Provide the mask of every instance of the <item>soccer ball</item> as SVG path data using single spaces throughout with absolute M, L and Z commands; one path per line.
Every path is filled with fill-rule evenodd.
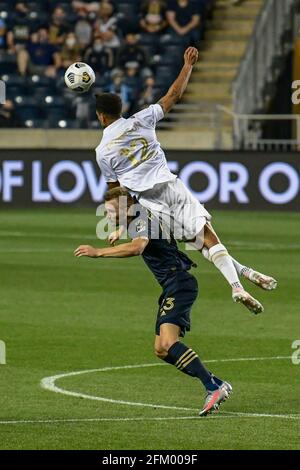
M 70 66 L 67 70 L 65 74 L 65 82 L 68 87 L 72 90 L 78 93 L 86 93 L 95 82 L 95 74 L 92 68 L 88 65 L 84 63 L 80 62 L 76 62 Z

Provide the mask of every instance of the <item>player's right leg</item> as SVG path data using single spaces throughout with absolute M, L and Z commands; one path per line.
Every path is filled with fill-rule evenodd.
M 178 325 L 165 323 L 160 326 L 159 334 L 155 338 L 155 352 L 156 356 L 168 363 L 175 366 L 178 370 L 192 377 L 198 378 L 202 383 L 206 390 L 206 396 L 204 405 L 200 411 L 198 416 L 205 416 L 210 413 L 219 409 L 220 404 L 228 398 L 233 388 L 228 383 L 216 378 L 211 372 L 207 370 L 195 351 L 179 341 L 179 337 L 181 329 Z M 219 384 L 215 383 L 217 379 Z

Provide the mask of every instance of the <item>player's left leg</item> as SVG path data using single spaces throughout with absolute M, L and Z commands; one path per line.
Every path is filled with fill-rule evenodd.
M 259 272 L 247 266 L 243 265 L 231 256 L 233 262 L 235 267 L 238 274 L 264 290 L 270 291 L 277 288 L 277 280 L 272 277 Z
M 192 377 L 198 378 L 202 383 L 206 390 L 207 394 L 204 406 L 200 412 L 200 416 L 205 416 L 209 413 L 218 409 L 220 404 L 228 398 L 233 388 L 229 384 L 214 376 L 204 365 L 200 360 L 196 352 L 178 340 L 181 332 L 181 328 L 175 324 L 163 323 L 160 327 L 160 334 L 155 337 L 155 353 L 157 357 L 170 364 L 175 366 L 180 371 Z
M 250 311 L 256 314 L 264 311 L 263 307 L 259 301 L 254 298 L 246 291 L 241 283 L 234 263 L 225 246 L 220 241 L 216 233 L 208 222 L 204 227 L 203 244 L 202 251 L 206 249 L 208 253 L 208 258 L 221 272 L 232 288 L 232 297 L 235 302 L 239 302 L 246 306 Z
M 238 275 L 244 278 L 263 289 L 268 291 L 276 289 L 277 285 L 277 281 L 272 277 L 261 273 L 255 270 L 250 267 L 243 265 L 238 261 L 231 256 L 230 256 Z M 213 262 L 211 258 L 209 250 L 207 246 L 208 243 L 221 243 L 216 233 L 210 223 L 207 223 L 205 227 L 205 232 L 204 245 L 202 250 L 202 255 L 209 261 Z

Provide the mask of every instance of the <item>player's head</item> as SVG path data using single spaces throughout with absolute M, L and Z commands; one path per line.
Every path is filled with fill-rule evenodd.
M 128 212 L 129 208 L 134 204 L 134 200 L 127 190 L 121 187 L 117 187 L 108 191 L 105 196 L 104 201 L 105 199 L 105 206 L 107 213 L 108 218 L 113 222 L 119 223 L 121 218 L 123 220 L 126 219 L 127 221 Z
M 110 93 L 100 93 L 95 95 L 96 99 L 96 110 L 98 118 L 101 123 L 103 127 L 106 127 L 113 122 L 121 117 L 122 109 L 122 101 L 118 94 Z

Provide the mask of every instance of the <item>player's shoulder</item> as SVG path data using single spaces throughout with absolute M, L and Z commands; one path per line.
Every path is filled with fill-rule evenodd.
M 150 124 L 151 126 L 157 121 L 163 118 L 164 114 L 162 106 L 158 103 L 154 104 L 152 104 L 138 112 L 137 112 L 131 116 L 128 120 L 133 120 L 145 125 Z
M 143 237 L 147 237 L 148 239 L 157 238 L 159 234 L 159 222 L 153 215 L 149 210 L 138 203 L 134 205 L 134 213 L 133 218 L 128 228 L 128 233 L 131 238 Z

